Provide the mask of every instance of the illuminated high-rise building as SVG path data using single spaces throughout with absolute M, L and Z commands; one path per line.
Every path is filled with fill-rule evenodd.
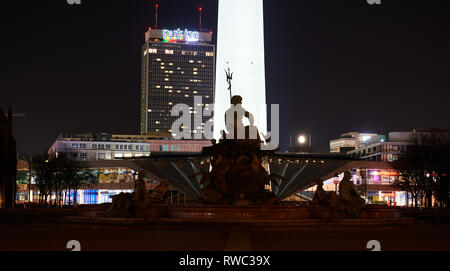
M 225 130 L 224 116 L 226 111 L 230 106 L 230 94 L 228 90 L 227 79 L 225 72 L 229 67 L 233 73 L 232 88 L 233 92 L 232 95 L 240 95 L 243 99 L 243 107 L 252 113 L 255 118 L 255 124 L 258 128 L 260 132 L 266 133 L 267 129 L 267 115 L 265 107 L 266 103 L 265 76 L 264 41 L 263 0 L 219 0 L 218 20 L 217 63 L 214 117 L 214 138 L 220 138 L 220 131 Z
M 211 104 L 213 103 L 215 72 L 215 46 L 211 42 L 213 33 L 182 30 L 159 30 L 149 29 L 145 36 L 145 43 L 142 49 L 142 74 L 141 97 L 141 134 L 165 135 L 169 137 L 172 133 L 171 126 L 178 117 L 171 117 L 171 110 L 175 104 L 185 104 L 189 106 L 191 113 L 195 113 L 194 96 L 202 96 L 202 110 L 212 110 Z M 211 117 L 204 116 L 202 120 L 202 127 Z M 197 127 L 191 127 L 194 133 L 202 131 Z

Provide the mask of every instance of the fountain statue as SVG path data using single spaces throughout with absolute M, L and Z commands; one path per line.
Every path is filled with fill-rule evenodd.
M 112 203 L 108 210 L 106 211 L 105 216 L 116 217 L 130 217 L 134 216 L 134 211 L 149 208 L 151 203 L 167 203 L 168 201 L 169 184 L 167 179 L 162 180 L 160 184 L 152 191 L 150 193 L 147 191 L 144 178 L 145 178 L 145 172 L 140 172 L 138 175 L 138 179 L 135 184 L 135 189 L 133 193 L 121 193 L 112 197 Z
M 317 184 L 317 188 L 313 200 L 313 205 L 330 207 L 338 211 L 345 213 L 349 217 L 355 218 L 359 217 L 363 209 L 365 203 L 364 199 L 360 197 L 355 188 L 354 184 L 350 181 L 351 175 L 349 171 L 345 171 L 344 176 L 342 180 L 339 185 L 339 196 L 334 192 L 326 193 L 323 187 L 323 182 L 319 181 Z
M 204 148 L 202 153 L 211 157 L 211 170 L 208 172 L 202 172 L 192 176 L 192 178 L 202 175 L 201 183 L 204 187 L 200 190 L 203 203 L 209 203 L 229 205 L 256 205 L 267 204 L 269 205 L 278 203 L 278 199 L 275 194 L 266 189 L 271 183 L 276 184 L 282 177 L 274 175 L 269 175 L 263 165 L 263 160 L 266 156 L 274 153 L 276 151 L 267 151 L 261 150 L 261 139 L 257 128 L 254 124 L 254 119 L 253 115 L 242 107 L 242 96 L 232 96 L 231 82 L 233 75 L 229 69 L 226 74 L 231 101 L 231 106 L 225 113 L 225 125 L 227 132 L 221 131 L 222 137 L 218 143 L 212 139 L 213 146 Z M 250 125 L 244 126 L 243 121 L 244 117 L 248 119 Z

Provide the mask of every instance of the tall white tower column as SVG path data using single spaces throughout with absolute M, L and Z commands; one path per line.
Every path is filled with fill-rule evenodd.
M 226 130 L 224 121 L 225 111 L 230 108 L 230 95 L 227 84 L 225 70 L 230 68 L 233 73 L 232 88 L 233 95 L 240 95 L 243 99 L 243 107 L 253 114 L 255 118 L 255 124 L 264 135 L 267 131 L 267 115 L 265 107 L 266 103 L 265 74 L 264 39 L 263 0 L 219 0 L 218 23 L 218 29 L 216 77 L 214 119 L 214 138 L 220 138 L 220 130 Z

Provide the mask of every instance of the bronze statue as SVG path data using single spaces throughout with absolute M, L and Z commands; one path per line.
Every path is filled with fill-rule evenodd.
M 231 106 L 225 113 L 225 120 L 226 128 L 228 133 L 223 132 L 221 136 L 225 139 L 243 139 L 247 140 L 249 139 L 260 140 L 256 126 L 254 126 L 254 117 L 252 114 L 242 107 L 242 96 L 233 96 L 231 100 Z M 244 126 L 243 121 L 244 117 L 247 118 L 250 124 L 249 126 Z
M 271 192 L 266 190 L 266 185 L 270 184 L 272 180 L 280 179 L 280 176 L 269 175 L 262 165 L 262 161 L 265 156 L 275 151 L 263 151 L 260 147 L 262 142 L 258 134 L 257 128 L 254 124 L 254 120 L 253 115 L 242 107 L 242 97 L 238 96 L 233 96 L 231 100 L 232 105 L 225 115 L 226 126 L 228 133 L 222 130 L 222 139 L 217 143 L 213 141 L 213 146 L 209 147 L 203 149 L 203 153 L 211 156 L 211 171 L 207 173 L 203 172 L 190 177 L 194 178 L 202 174 L 201 185 L 201 195 L 205 203 L 228 204 L 253 204 L 257 205 L 264 204 L 274 204 L 278 202 L 277 197 Z M 250 125 L 245 128 L 242 121 L 244 117 L 249 119 Z
M 329 202 L 329 197 L 323 188 L 323 181 L 318 181 L 317 184 L 317 188 L 314 195 L 312 202 L 314 204 L 328 204 Z
M 355 188 L 354 184 L 350 181 L 351 175 L 349 171 L 346 171 L 342 180 L 339 185 L 339 195 L 333 192 L 326 193 L 323 187 L 323 182 L 319 181 L 317 184 L 317 189 L 314 195 L 313 204 L 317 205 L 321 205 L 328 206 L 336 210 L 343 212 L 350 217 L 359 217 L 364 206 L 365 201 L 360 197 Z
M 167 179 L 163 179 L 160 183 L 150 194 L 148 198 L 151 203 L 168 203 L 168 194 L 170 189 L 169 184 Z
M 145 182 L 145 173 L 141 171 L 138 175 L 138 179 L 135 184 L 135 189 L 133 193 L 121 193 L 118 195 L 112 196 L 112 203 L 109 209 L 106 211 L 105 216 L 118 217 L 132 217 L 135 210 L 149 208 L 151 203 L 168 203 L 168 197 L 167 197 L 169 190 L 168 179 L 163 179 L 159 185 L 150 193 L 148 193 Z
M 342 180 L 339 185 L 339 195 L 341 198 L 341 207 L 346 213 L 348 215 L 352 217 L 358 217 L 361 212 L 365 202 L 365 200 L 360 197 L 355 188 L 354 184 L 350 181 L 351 175 L 349 171 L 346 171 Z

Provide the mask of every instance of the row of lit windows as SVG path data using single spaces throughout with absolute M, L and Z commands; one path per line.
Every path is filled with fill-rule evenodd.
M 157 63 L 158 62 L 161 62 L 161 65 L 165 65 L 165 63 L 160 61 L 162 61 L 162 59 L 160 58 L 156 58 Z M 200 60 L 197 61 L 198 64 L 202 64 L 202 61 Z M 169 62 L 169 66 L 173 66 L 173 63 Z M 194 60 L 190 60 L 190 63 L 194 63 Z M 202 67 L 205 67 L 205 65 L 202 65 Z M 180 69 L 180 67 L 177 68 Z
M 198 51 L 186 51 L 182 50 L 181 53 L 183 55 L 189 55 L 196 56 L 198 55 Z M 152 54 L 157 54 L 158 52 L 159 51 L 155 48 L 151 48 L 144 52 L 144 55 L 147 55 L 147 53 Z M 165 54 L 169 54 L 173 55 L 174 54 L 174 50 L 166 49 L 164 50 Z M 212 57 L 214 56 L 214 52 L 205 52 L 205 56 Z
M 198 56 L 198 52 L 196 51 L 181 51 L 181 54 L 184 55 Z M 156 54 L 158 53 L 158 49 L 154 48 L 151 48 L 144 52 L 144 55 L 151 54 Z M 174 50 L 166 49 L 165 48 L 164 53 L 167 55 L 172 55 L 174 54 Z M 208 57 L 214 56 L 214 52 L 205 52 L 205 56 L 210 56 Z
M 91 149 L 98 150 L 110 150 L 111 148 L 111 144 L 91 144 Z M 114 145 L 113 145 L 116 150 L 133 150 L 133 145 L 116 144 Z M 71 146 L 72 149 L 87 149 L 88 147 L 88 145 L 83 143 L 72 143 Z M 135 145 L 135 150 L 141 150 L 141 151 L 145 149 L 145 146 L 143 145 Z

